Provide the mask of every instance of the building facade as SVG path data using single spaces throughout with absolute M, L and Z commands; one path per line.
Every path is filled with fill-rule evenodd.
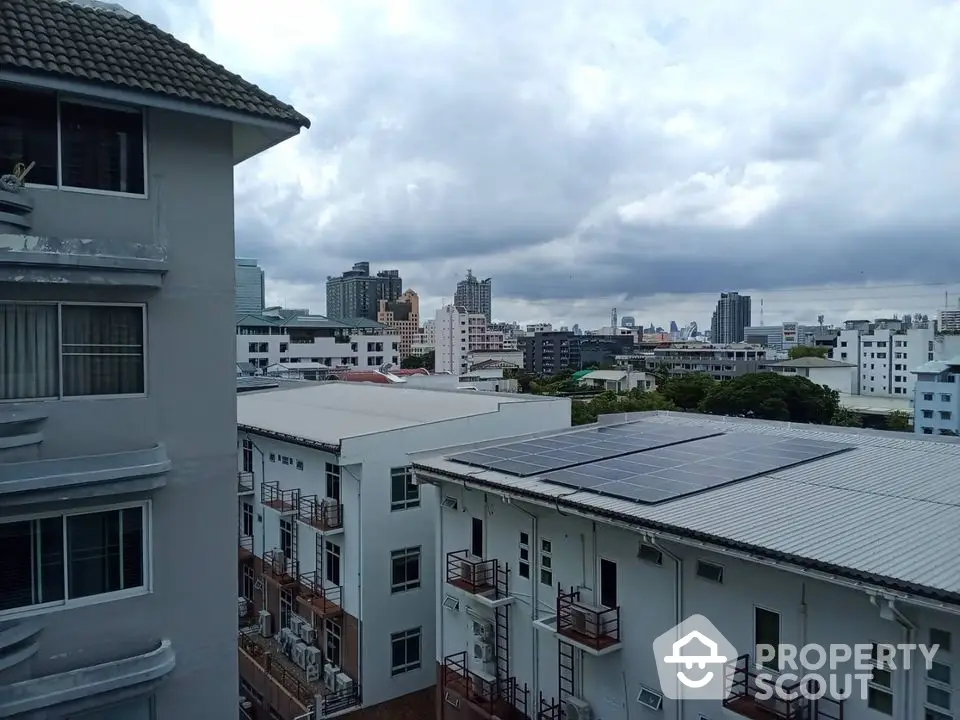
M 751 325 L 751 297 L 734 292 L 722 293 L 712 316 L 710 342 L 723 345 L 744 342 L 744 330 Z
M 453 305 L 464 309 L 467 313 L 484 315 L 487 323 L 492 323 L 492 278 L 480 280 L 473 275 L 472 271 L 468 269 L 466 278 L 457 283 Z
M 882 718 L 950 720 L 956 697 L 956 639 L 960 630 L 960 587 L 950 572 L 955 544 L 940 535 L 943 526 L 922 521 L 947 496 L 958 495 L 953 478 L 960 467 L 954 443 L 900 440 L 891 448 L 887 433 L 666 414 L 638 414 L 593 428 L 524 438 L 541 447 L 522 453 L 519 444 L 483 444 L 413 457 L 414 473 L 425 493 L 429 484 L 438 497 L 437 718 L 602 718 L 608 720 L 663 717 L 681 720 L 732 719 L 878 720 Z M 576 466 L 576 472 L 544 470 L 574 461 L 560 454 L 588 446 L 599 437 L 621 441 L 635 431 L 645 438 L 634 454 L 663 468 L 691 462 L 716 463 L 713 450 L 697 451 L 705 442 L 716 450 L 791 445 L 790 455 L 770 464 L 797 462 L 799 448 L 829 442 L 846 447 L 832 455 L 776 471 L 776 477 L 745 479 L 690 495 L 665 479 L 647 481 L 658 492 L 641 503 L 589 490 L 624 474 L 630 455 Z M 682 638 L 674 628 L 696 614 L 705 616 L 734 647 L 717 671 L 730 678 L 730 693 L 724 700 L 675 700 L 665 696 L 653 642 Z M 779 652 L 762 667 L 757 647 L 858 645 L 867 663 L 884 649 L 906 642 L 939 646 L 929 666 L 917 652 L 910 663 L 868 665 L 867 670 L 840 665 L 830 685 L 831 668 L 793 669 Z M 473 463 L 525 455 L 522 476 L 506 464 L 483 473 L 454 459 L 467 450 Z M 783 699 L 764 700 L 757 677 L 764 670 L 783 681 Z M 673 448 L 649 449 L 651 437 L 659 435 L 700 458 L 684 460 Z M 909 549 L 888 528 L 900 522 L 913 539 Z M 800 679 L 819 671 L 825 685 L 800 686 Z M 943 522 L 960 523 L 956 507 L 950 504 Z M 805 497 L 829 491 L 829 502 L 804 502 Z M 928 485 L 917 485 L 915 468 L 924 466 Z M 537 453 L 540 473 L 525 472 Z M 881 499 L 873 490 L 879 482 L 885 491 Z M 865 674 L 861 683 L 845 673 Z
M 316 369 L 376 369 L 386 364 L 399 365 L 401 335 L 392 333 L 383 325 L 362 318 L 334 321 L 321 316 L 291 316 L 281 313 L 236 316 L 236 362 L 247 363 L 263 371 L 277 366 L 281 369 L 297 370 Z
M 235 308 L 237 313 L 250 314 L 258 314 L 263 312 L 265 307 L 265 273 L 259 266 L 258 261 L 254 259 L 248 259 L 236 258 L 235 262 L 236 290 Z
M 743 343 L 724 346 L 702 343 L 680 343 L 654 349 L 650 361 L 654 370 L 664 366 L 670 374 L 706 373 L 717 380 L 729 379 L 741 375 L 760 371 L 761 366 L 768 358 L 768 348 Z
M 397 270 L 382 270 L 372 277 L 369 262 L 359 262 L 354 264 L 351 270 L 344 272 L 340 277 L 328 277 L 326 285 L 326 317 L 335 320 L 358 318 L 376 320 L 380 301 L 395 302 L 402 292 L 402 281 Z
M 448 304 L 437 311 L 434 326 L 435 371 L 463 375 L 470 369 L 469 356 L 471 352 L 489 352 L 504 350 L 503 334 L 489 329 L 485 315 L 478 313 L 470 313 L 459 307 Z
M 899 320 L 879 320 L 872 323 L 863 324 L 857 323 L 856 328 L 840 330 L 836 345 L 831 352 L 831 359 L 852 363 L 858 366 L 854 394 L 867 395 L 891 395 L 913 398 L 916 377 L 911 371 L 920 364 L 934 360 L 936 353 L 934 328 L 928 325 L 907 327 Z
M 3 4 L 0 46 L 19 48 L 0 63 L 0 175 L 25 165 L 25 186 L 5 179 L 0 196 L 0 562 L 0 718 L 237 718 L 235 625 L 223 612 L 234 603 L 235 574 L 223 561 L 231 551 L 235 510 L 235 386 L 226 369 L 235 355 L 229 322 L 234 310 L 234 166 L 297 133 L 310 122 L 289 107 L 142 20 L 113 6 L 98 9 L 54 0 L 12 0 Z M 85 39 L 79 54 L 71 38 Z
M 541 377 L 549 377 L 565 371 L 575 371 L 582 368 L 580 353 L 580 339 L 588 336 L 579 336 L 570 331 L 549 331 L 538 331 L 522 336 L 519 341 L 523 354 L 525 371 Z
M 420 305 L 417 293 L 408 289 L 397 300 L 392 302 L 385 300 L 380 300 L 377 321 L 388 329 L 391 333 L 399 336 L 398 358 L 401 362 L 412 354 L 412 346 L 419 340 L 420 330 Z
M 425 718 L 433 716 L 436 573 L 434 520 L 437 512 L 434 494 L 423 494 L 409 472 L 409 452 L 507 436 L 530 429 L 569 427 L 569 401 L 353 383 L 323 383 L 242 395 L 238 398 L 239 494 L 239 668 L 242 700 L 258 718 L 320 718 L 341 714 L 358 718 Z
M 842 362 L 818 357 L 804 357 L 796 359 L 772 362 L 761 365 L 760 369 L 784 375 L 804 377 L 808 379 L 816 385 L 825 386 L 844 395 L 851 395 L 856 381 L 857 366 L 851 363 Z
M 914 419 L 914 432 L 919 435 L 946 435 L 955 436 L 960 434 L 960 357 L 945 361 L 934 360 L 924 363 L 912 371 L 915 376 L 913 403 Z

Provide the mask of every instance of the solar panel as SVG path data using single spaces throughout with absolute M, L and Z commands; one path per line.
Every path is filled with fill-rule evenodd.
M 645 451 L 655 448 L 662 448 L 717 435 L 699 428 L 641 422 L 587 429 L 550 437 L 538 438 L 457 454 L 448 459 L 459 463 L 519 476 L 525 477 Z
M 678 445 L 655 448 L 625 456 L 600 461 L 570 469 L 549 473 L 543 480 L 554 484 L 646 504 L 653 504 L 690 495 L 749 478 L 770 473 L 851 450 L 854 446 L 839 443 L 792 439 L 744 433 L 733 433 L 707 437 Z

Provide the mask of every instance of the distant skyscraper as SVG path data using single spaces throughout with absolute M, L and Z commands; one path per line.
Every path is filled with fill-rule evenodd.
M 261 314 L 265 306 L 265 275 L 255 259 L 247 259 L 235 258 L 235 309 L 237 313 Z
M 397 300 L 402 292 L 402 281 L 397 270 L 379 271 L 376 276 L 371 276 L 369 262 L 356 262 L 350 271 L 345 272 L 339 277 L 328 277 L 326 285 L 326 317 L 335 320 L 356 318 L 377 319 L 380 301 L 384 300 L 391 303 Z
M 668 330 L 672 333 L 677 333 L 681 332 L 676 321 L 671 320 L 669 326 L 670 330 Z
M 621 319 L 621 326 L 624 328 L 634 328 L 636 325 L 634 316 L 623 316 Z
M 744 341 L 744 329 L 751 325 L 751 296 L 741 296 L 737 291 L 736 292 L 722 293 L 712 317 L 710 338 L 711 342 L 719 344 L 730 344 Z
M 483 314 L 488 322 L 492 321 L 491 313 L 492 305 L 492 280 L 488 278 L 481 281 L 474 276 L 468 269 L 466 279 L 458 281 L 454 299 L 454 305 L 465 310 L 466 312 L 476 314 Z

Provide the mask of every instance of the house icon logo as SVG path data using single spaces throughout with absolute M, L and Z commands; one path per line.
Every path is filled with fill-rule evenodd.
M 661 689 L 665 697 L 676 700 L 725 700 L 730 694 L 734 675 L 727 667 L 737 659 L 737 651 L 708 619 L 701 615 L 692 615 L 681 623 L 659 636 L 653 643 Z

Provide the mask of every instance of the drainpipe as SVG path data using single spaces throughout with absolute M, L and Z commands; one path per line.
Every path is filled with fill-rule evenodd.
M 683 561 L 681 557 L 674 553 L 658 542 L 657 538 L 646 534 L 641 535 L 643 541 L 655 547 L 672 560 L 675 568 L 675 625 L 679 626 L 684 619 L 683 610 Z M 676 720 L 683 720 L 683 700 L 678 698 L 675 704 L 675 714 Z M 682 687 L 678 686 L 681 696 L 682 694 Z
M 901 627 L 903 635 L 903 642 L 908 645 L 912 645 L 916 635 L 917 626 L 910 620 L 897 608 L 895 600 L 875 593 L 869 593 L 870 602 L 879 609 L 881 618 L 895 622 Z M 902 667 L 902 678 L 900 682 L 902 697 L 902 718 L 909 718 L 911 714 L 911 694 L 913 679 L 913 667 L 911 662 L 909 667 Z
M 260 524 L 261 536 L 261 562 L 266 551 L 266 538 L 265 523 L 263 520 L 263 509 L 260 505 L 260 512 L 257 513 L 258 502 L 257 499 L 257 484 L 254 480 L 254 498 L 253 502 L 254 514 L 254 520 L 255 524 L 258 513 L 261 518 Z M 251 445 L 261 456 L 261 463 L 260 486 L 265 482 L 265 453 L 249 435 L 245 437 L 250 441 Z M 270 611 L 266 586 L 266 582 L 263 577 L 262 562 L 261 563 L 261 583 L 263 587 L 261 591 L 262 595 L 262 605 L 261 610 Z M 257 547 L 253 546 L 251 550 L 255 560 L 256 556 L 255 551 Z
M 438 631 L 439 631 L 439 656 L 436 661 L 440 667 L 440 676 L 438 680 L 439 690 L 445 697 L 446 692 L 443 686 L 445 670 L 445 609 L 443 605 L 443 597 L 445 593 L 446 573 L 446 559 L 444 539 L 444 511 L 443 507 L 438 507 L 439 521 L 437 560 L 438 584 L 441 589 L 440 596 Z M 438 694 L 436 700 L 439 704 L 441 720 L 446 717 L 445 699 Z M 443 496 L 442 486 L 436 486 L 442 503 Z M 436 646 L 434 651 L 436 655 Z

